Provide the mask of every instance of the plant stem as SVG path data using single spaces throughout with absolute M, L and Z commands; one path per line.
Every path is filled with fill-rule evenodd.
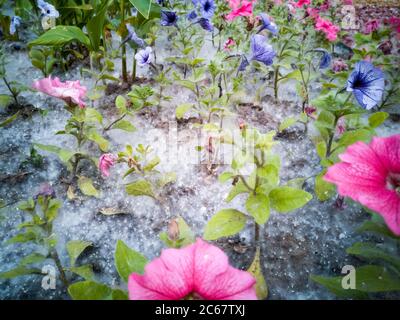
M 125 44 L 126 43 L 122 44 L 122 78 L 124 82 L 127 82 L 127 73 L 126 54 L 126 48 Z M 121 16 L 121 22 L 124 23 L 125 17 L 125 0 L 121 0 L 120 6 Z
M 136 79 L 136 61 L 135 56 L 137 52 L 137 49 L 134 49 L 133 56 L 132 72 L 132 84 Z
M 55 263 L 58 270 L 59 271 L 61 280 L 67 290 L 68 286 L 69 288 L 69 281 L 68 281 L 65 273 L 60 260 L 57 252 L 56 249 L 53 249 L 51 253 L 51 257 Z
M 106 131 L 110 130 L 112 126 L 124 118 L 127 114 L 125 112 L 123 115 L 112 122 L 105 128 L 104 127 L 104 131 Z
M 13 97 L 17 106 L 19 106 L 19 104 L 16 93 L 12 89 L 5 76 L 4 78 L 3 76 L 3 80 Z
M 276 66 L 275 68 L 274 77 L 275 75 L 274 80 L 274 94 L 275 100 L 278 100 L 278 85 L 279 77 L 278 79 L 279 75 L 279 66 Z

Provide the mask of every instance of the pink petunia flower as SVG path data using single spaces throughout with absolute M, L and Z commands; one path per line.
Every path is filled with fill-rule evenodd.
M 314 8 L 308 7 L 306 10 L 308 14 L 311 18 L 316 19 L 319 17 L 319 10 L 316 8 Z
M 143 275 L 132 273 L 129 277 L 128 284 L 129 298 L 132 300 L 178 300 L 186 298 L 197 298 L 208 300 L 257 300 L 254 286 L 256 282 L 253 276 L 248 272 L 236 269 L 229 265 L 228 257 L 221 249 L 206 242 L 201 239 L 197 239 L 195 243 L 179 249 L 169 249 L 163 250 L 160 257 L 147 264 Z
M 335 41 L 337 38 L 337 34 L 340 30 L 340 28 L 339 27 L 334 25 L 330 20 L 321 18 L 322 17 L 317 17 L 315 27 L 316 30 L 321 31 L 325 33 L 326 37 L 329 41 Z
M 353 5 L 353 0 L 343 0 L 343 4 L 346 5 Z
M 363 32 L 365 33 L 363 34 L 370 34 L 375 31 L 379 29 L 380 24 L 379 20 L 373 19 L 374 20 L 369 20 L 364 26 Z
M 295 6 L 299 8 L 303 7 L 305 5 L 310 5 L 310 0 L 297 0 L 299 1 L 295 2 Z
M 98 165 L 101 172 L 103 176 L 108 177 L 110 173 L 109 172 L 110 167 L 111 167 L 114 165 L 117 158 L 115 155 L 108 153 L 100 156 Z
M 226 51 L 230 51 L 232 49 L 230 48 L 236 45 L 236 44 L 235 40 L 232 38 L 227 38 L 229 39 L 225 42 L 224 46 L 224 50 Z
M 251 1 L 243 0 L 228 0 L 229 7 L 230 7 L 232 11 L 225 17 L 227 21 L 232 21 L 237 18 L 241 16 L 252 16 L 253 14 L 253 4 L 257 1 L 255 0 L 249 0 Z
M 85 107 L 85 102 L 82 100 L 86 97 L 87 88 L 81 85 L 79 80 L 73 81 L 69 81 L 61 82 L 57 76 L 53 80 L 50 75 L 49 77 L 34 81 L 33 88 L 50 96 L 58 98 L 64 100 L 68 104 L 76 104 L 83 108 Z
M 330 167 L 324 178 L 327 181 L 336 184 L 338 188 L 338 193 L 342 196 L 346 196 L 360 203 L 364 206 L 380 214 L 384 219 L 389 228 L 397 235 L 400 235 L 400 133 L 386 138 L 374 137 L 369 145 L 363 142 L 358 142 L 348 147 L 344 154 L 339 155 L 341 162 Z

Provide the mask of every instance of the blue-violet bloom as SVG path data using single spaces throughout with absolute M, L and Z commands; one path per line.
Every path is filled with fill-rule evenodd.
M 59 13 L 54 6 L 42 0 L 38 0 L 37 5 L 38 7 L 41 11 L 42 16 L 50 17 L 53 18 L 57 18 L 59 17 Z
M 360 105 L 365 109 L 369 110 L 376 106 L 382 99 L 383 94 L 384 90 L 385 84 L 384 74 L 381 69 L 377 68 L 371 63 L 367 61 L 360 61 L 356 63 L 354 71 L 350 75 L 347 82 L 347 91 L 352 92 Z
M 263 63 L 268 66 L 269 65 L 271 65 L 276 54 L 272 47 L 272 46 L 267 43 L 267 38 L 262 35 L 256 34 L 251 37 L 251 47 L 252 55 L 251 60 L 255 60 Z
M 207 19 L 211 19 L 214 14 L 216 7 L 214 1 L 215 0 L 200 0 L 200 12 L 203 18 Z
M 161 10 L 161 18 L 160 24 L 163 26 L 176 26 L 178 18 L 177 14 L 175 12 L 171 11 L 167 11 Z
M 9 31 L 11 35 L 14 35 L 16 33 L 17 29 L 20 25 L 21 21 L 21 18 L 18 16 L 13 16 L 11 19 Z
M 148 65 L 152 62 L 152 57 L 151 55 L 152 51 L 151 47 L 145 47 L 147 48 L 138 51 L 135 56 L 136 61 L 139 66 L 143 66 Z
M 213 24 L 210 21 L 210 20 L 203 18 L 201 18 L 196 22 L 199 23 L 202 28 L 207 31 L 212 32 L 214 28 Z
M 267 29 L 268 30 L 273 34 L 276 35 L 278 32 L 278 28 L 276 24 L 270 20 L 270 19 L 267 14 L 263 13 L 261 13 L 260 16 L 262 24 L 258 32 L 259 33 L 263 30 Z
M 134 29 L 131 25 L 127 24 L 126 27 L 128 31 L 128 34 L 124 41 L 124 42 L 129 41 L 131 41 L 139 47 L 143 48 L 145 45 L 146 44 L 144 40 L 137 36 L 137 35 Z

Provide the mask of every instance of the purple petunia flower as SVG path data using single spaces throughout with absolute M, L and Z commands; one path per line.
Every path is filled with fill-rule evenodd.
M 384 73 L 379 68 L 375 68 L 374 65 L 369 62 L 365 61 L 360 61 L 356 63 L 354 71 L 350 75 L 347 82 L 347 91 L 352 92 L 360 105 L 365 109 L 369 110 L 376 106 L 381 100 L 383 95 L 385 84 Z
M 13 16 L 11 19 L 9 30 L 10 34 L 13 35 L 16 33 L 17 29 L 20 25 L 21 21 L 21 18 L 18 16 Z
M 128 41 L 132 41 L 135 45 L 142 48 L 145 47 L 145 41 L 139 37 L 137 35 L 134 29 L 131 25 L 127 24 L 126 27 L 128 31 L 128 34 L 124 41 L 124 42 Z
M 269 65 L 271 65 L 276 54 L 272 47 L 272 46 L 267 43 L 267 38 L 262 35 L 256 34 L 251 37 L 251 47 L 252 55 L 251 60 L 255 60 L 263 63 L 268 66 Z
M 267 14 L 263 13 L 261 13 L 260 16 L 262 24 L 262 25 L 258 31 L 257 33 L 259 33 L 263 30 L 267 29 L 268 30 L 273 34 L 276 35 L 278 32 L 278 28 L 276 24 L 270 20 L 270 19 Z
M 44 16 L 52 18 L 57 18 L 59 17 L 59 13 L 54 6 L 42 0 L 38 0 L 37 5 L 38 7 L 41 11 L 42 16 Z
M 238 73 L 240 71 L 244 71 L 247 67 L 249 64 L 248 60 L 245 55 L 242 55 L 241 58 L 241 62 L 238 69 Z
M 214 1 L 215 0 L 201 0 L 199 1 L 200 5 L 200 12 L 203 18 L 207 19 L 211 19 L 214 14 L 214 12 L 216 8 Z
M 177 14 L 175 12 L 171 11 L 167 11 L 161 10 L 161 18 L 160 24 L 163 26 L 176 26 L 178 18 Z
M 330 55 L 328 51 L 322 48 L 312 50 L 315 52 L 322 53 L 322 56 L 319 64 L 319 68 L 322 69 L 328 68 L 330 65 L 332 60 L 332 56 Z
M 197 18 L 197 14 L 195 10 L 193 10 L 187 14 L 188 21 L 189 20 L 193 20 Z
M 148 65 L 152 62 L 152 57 L 151 55 L 152 51 L 151 47 L 146 47 L 146 48 L 141 50 L 136 53 L 135 58 L 139 66 L 143 66 Z
M 202 28 L 207 31 L 212 32 L 214 28 L 213 24 L 210 21 L 210 20 L 203 18 L 201 18 L 196 22 L 199 23 Z

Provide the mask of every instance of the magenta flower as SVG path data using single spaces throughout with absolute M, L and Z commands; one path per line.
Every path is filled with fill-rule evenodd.
M 310 0 L 297 0 L 299 1 L 295 3 L 295 6 L 299 8 L 303 7 L 305 5 L 310 5 Z
M 236 43 L 234 39 L 230 37 L 224 44 L 224 49 L 225 51 L 229 51 L 232 49 L 230 48 L 236 45 Z
M 385 138 L 374 137 L 369 145 L 363 142 L 358 142 L 348 147 L 345 153 L 339 156 L 342 161 L 330 167 L 324 178 L 327 181 L 336 184 L 338 188 L 338 193 L 342 196 L 346 196 L 360 203 L 364 206 L 380 214 L 384 219 L 389 228 L 397 235 L 400 235 L 400 134 Z
M 337 34 L 340 30 L 340 28 L 334 25 L 330 20 L 321 18 L 322 17 L 317 17 L 316 20 L 315 29 L 319 31 L 321 31 L 325 33 L 326 37 L 329 41 L 335 41 L 337 38 Z
M 33 88 L 50 96 L 58 98 L 63 100 L 69 105 L 73 103 L 78 105 L 82 108 L 85 107 L 85 102 L 82 100 L 86 97 L 87 88 L 81 85 L 79 80 L 73 81 L 69 81 L 61 82 L 57 76 L 52 80 L 50 75 L 49 77 L 34 81 Z
M 257 0 L 252 0 L 248 1 L 244 0 L 228 0 L 229 7 L 230 7 L 232 11 L 226 16 L 226 20 L 231 21 L 241 16 L 252 16 L 253 14 L 253 5 L 256 1 Z
M 132 300 L 178 300 L 188 298 L 192 298 L 210 300 L 257 300 L 254 286 L 256 282 L 250 273 L 236 269 L 229 265 L 228 258 L 224 252 L 217 247 L 207 243 L 201 239 L 197 239 L 195 243 L 180 249 L 169 249 L 163 250 L 160 257 L 147 264 L 143 275 L 132 273 L 129 278 L 128 284 L 129 298 Z
M 108 153 L 100 156 L 99 161 L 98 167 L 101 172 L 103 176 L 108 177 L 110 173 L 109 172 L 110 167 L 111 167 L 114 165 L 117 158 L 115 155 Z
M 374 19 L 373 20 L 369 20 L 364 26 L 364 31 L 363 29 L 364 34 L 370 34 L 375 31 L 379 29 L 380 23 L 378 20 Z

